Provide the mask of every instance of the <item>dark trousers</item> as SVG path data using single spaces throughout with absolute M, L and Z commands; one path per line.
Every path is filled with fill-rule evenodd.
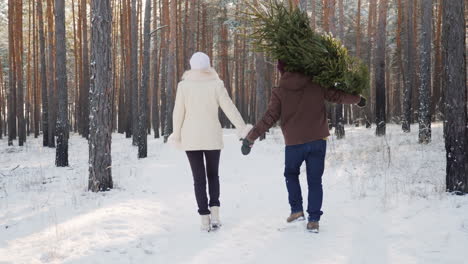
M 306 162 L 308 189 L 308 206 L 307 211 L 309 215 L 309 221 L 319 221 L 320 217 L 323 213 L 321 210 L 323 198 L 322 179 L 324 168 L 326 149 L 327 144 L 325 140 L 318 140 L 304 144 L 291 146 L 286 146 L 285 155 L 285 172 L 284 174 L 289 196 L 288 196 L 291 209 L 291 213 L 303 212 L 301 187 L 299 179 L 300 169 L 303 162 Z
M 220 196 L 219 172 L 220 150 L 213 150 L 211 151 L 187 151 L 186 153 L 190 163 L 194 180 L 194 184 L 195 194 L 198 206 L 198 211 L 200 215 L 206 215 L 210 214 L 209 207 L 216 206 L 220 206 L 219 196 Z M 208 179 L 209 201 L 208 200 L 206 190 L 207 179 Z M 206 162 L 206 170 L 205 167 L 205 160 Z

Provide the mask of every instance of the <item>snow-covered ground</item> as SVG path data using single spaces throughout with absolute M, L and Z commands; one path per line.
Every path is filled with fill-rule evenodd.
M 87 142 L 75 134 L 70 141 L 70 168 L 54 168 L 55 150 L 41 147 L 41 139 L 30 139 L 25 147 L 7 147 L 7 140 L 0 140 L 0 263 L 113 263 L 202 263 L 206 264 L 247 263 L 373 263 L 438 263 L 465 263 L 468 258 L 468 198 L 445 194 L 445 157 L 441 124 L 435 124 L 433 128 L 433 143 L 426 146 L 417 144 L 417 127 L 409 134 L 403 134 L 398 126 L 389 126 L 386 138 L 375 138 L 374 131 L 363 128 L 347 128 L 346 139 L 338 141 L 331 137 L 329 141 L 324 181 L 325 195 L 321 231 L 318 235 L 305 232 L 305 222 L 288 225 L 284 222 L 289 212 L 283 175 L 284 147 L 280 130 L 273 130 L 266 141 L 256 144 L 251 155 L 246 157 L 241 155 L 234 131 L 225 131 L 225 148 L 222 153 L 220 177 L 223 228 L 216 232 L 201 234 L 194 195 L 192 177 L 185 154 L 165 145 L 159 140 L 149 138 L 149 158 L 137 160 L 137 149 L 131 146 L 131 141 L 116 133 L 113 139 L 113 175 L 116 188 L 108 193 L 87 193 Z M 301 176 L 304 192 L 306 187 L 305 177 Z

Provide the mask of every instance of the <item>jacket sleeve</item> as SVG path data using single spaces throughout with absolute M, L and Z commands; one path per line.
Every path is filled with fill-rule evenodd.
M 241 115 L 228 94 L 223 82 L 220 82 L 220 86 L 219 84 L 216 91 L 218 99 L 218 103 L 222 110 L 231 122 L 236 127 L 239 139 L 245 138 L 253 126 L 249 125 L 246 125 Z
M 274 126 L 281 116 L 281 102 L 279 94 L 278 95 L 279 89 L 277 88 L 273 89 L 269 104 L 266 112 L 262 118 L 254 127 L 248 135 L 247 138 L 250 142 L 254 142 L 256 140 L 262 135 L 269 129 Z
M 360 99 L 360 95 L 352 95 L 336 89 L 328 89 L 322 88 L 325 90 L 324 95 L 326 100 L 333 103 L 342 104 L 355 104 L 359 103 Z
M 178 86 L 176 96 L 175 104 L 173 112 L 173 133 L 171 137 L 173 143 L 180 143 L 181 139 L 181 130 L 184 122 L 185 114 L 185 102 L 183 90 L 180 86 Z

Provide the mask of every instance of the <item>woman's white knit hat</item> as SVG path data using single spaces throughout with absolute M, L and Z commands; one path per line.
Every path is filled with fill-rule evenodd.
M 202 52 L 196 52 L 192 57 L 190 60 L 190 65 L 192 70 L 206 70 L 210 68 L 211 68 L 210 59 L 208 55 Z

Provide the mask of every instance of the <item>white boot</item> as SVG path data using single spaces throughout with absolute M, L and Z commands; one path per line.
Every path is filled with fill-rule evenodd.
M 211 231 L 210 216 L 211 215 L 201 215 L 201 231 L 208 232 L 210 232 Z
M 214 229 L 219 228 L 221 225 L 219 214 L 219 206 L 212 206 L 214 207 L 210 207 L 211 215 L 211 227 Z

